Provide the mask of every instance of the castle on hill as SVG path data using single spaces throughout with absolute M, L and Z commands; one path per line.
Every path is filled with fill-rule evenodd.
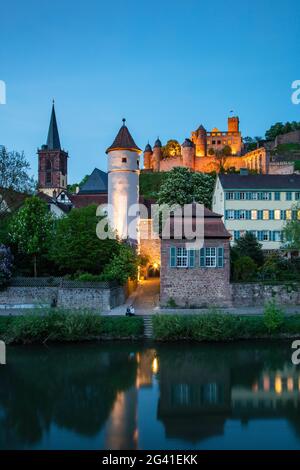
M 194 171 L 205 172 L 210 172 L 223 170 L 246 168 L 257 171 L 259 173 L 268 173 L 269 160 L 264 147 L 250 152 L 244 153 L 244 146 L 242 136 L 239 127 L 239 116 L 228 117 L 228 126 L 227 131 L 222 131 L 215 127 L 211 131 L 207 131 L 202 124 L 196 130 L 191 132 L 190 138 L 186 138 L 181 147 L 181 153 L 176 155 L 171 155 L 167 157 L 163 156 L 161 140 L 157 139 L 152 149 L 151 145 L 147 143 L 144 153 L 144 170 L 156 172 L 163 171 L 168 171 L 175 167 L 185 167 Z

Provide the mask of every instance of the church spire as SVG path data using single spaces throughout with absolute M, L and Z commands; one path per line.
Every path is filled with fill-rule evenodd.
M 47 142 L 47 146 L 49 150 L 61 150 L 61 146 L 60 141 L 57 124 L 55 110 L 54 101 L 53 99 L 53 103 L 51 117 L 48 134 Z

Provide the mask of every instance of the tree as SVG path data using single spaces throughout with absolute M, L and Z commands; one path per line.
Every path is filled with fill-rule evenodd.
M 19 252 L 32 256 L 33 264 L 34 276 L 37 277 L 37 258 L 48 252 L 48 250 L 53 230 L 53 224 L 54 220 L 52 215 L 49 211 L 46 203 L 34 195 L 33 197 L 26 199 L 23 206 L 16 213 L 13 217 L 9 226 L 10 240 L 17 245 Z
M 88 179 L 90 175 L 85 175 L 81 181 L 79 182 L 81 183 L 74 183 L 70 185 L 67 186 L 67 190 L 71 193 L 75 193 L 77 189 L 77 187 L 81 188 L 86 182 Z
M 112 281 L 110 280 L 117 280 L 122 286 L 129 278 L 133 280 L 137 278 L 138 267 L 140 263 L 140 259 L 133 248 L 126 244 L 122 243 L 119 248 L 119 253 L 114 254 L 110 262 L 105 266 L 102 276 L 104 280 Z
M 55 231 L 52 240 L 50 251 L 50 259 L 55 262 L 60 272 L 67 274 L 74 274 L 78 272 L 85 272 L 93 274 L 101 274 L 106 264 L 110 261 L 114 254 L 119 253 L 119 243 L 115 240 L 111 239 L 101 240 L 96 236 L 96 228 L 98 223 L 104 216 L 100 217 L 96 216 L 97 205 L 92 205 L 87 207 L 79 209 L 74 209 L 65 217 L 57 220 L 55 224 Z
M 262 249 L 262 245 L 257 241 L 256 236 L 249 232 L 246 232 L 241 238 L 235 241 L 235 245 L 232 249 L 234 257 L 238 257 L 245 256 L 249 257 L 259 266 L 263 265 L 264 259 L 264 255 Z
M 223 157 L 224 155 L 225 157 L 228 156 L 232 155 L 232 150 L 230 146 L 229 145 L 225 145 L 222 150 Z
M 265 136 L 267 140 L 275 140 L 275 138 L 279 135 L 281 135 L 295 130 L 299 130 L 300 128 L 300 122 L 293 121 L 291 122 L 286 122 L 284 125 L 282 122 L 278 122 L 271 126 L 266 132 Z
M 287 221 L 283 229 L 283 248 L 290 250 L 300 251 L 300 221 L 298 220 L 289 220 L 291 221 Z M 300 209 L 300 206 L 296 206 L 292 209 L 294 213 L 298 214 Z
M 207 174 L 191 172 L 189 169 L 182 167 L 174 167 L 168 174 L 161 186 L 158 196 L 158 204 L 166 204 L 173 205 L 177 204 L 181 206 L 192 203 L 193 201 L 204 204 L 207 207 L 211 207 L 213 190 L 215 181 L 215 176 Z
M 10 278 L 11 278 L 13 265 L 13 257 L 10 248 L 2 244 L 0 244 L 0 287 L 6 286 Z
M 162 148 L 162 158 L 166 158 L 174 156 L 177 156 L 181 154 L 181 147 L 178 141 L 174 139 L 170 140 L 169 140 L 166 145 Z
M 0 204 L 6 200 L 8 194 L 11 194 L 13 191 L 21 193 L 26 193 L 31 194 L 35 188 L 36 185 L 33 178 L 28 175 L 28 171 L 30 168 L 30 164 L 26 159 L 24 153 L 14 152 L 8 152 L 4 146 L 0 146 L 0 186 L 1 190 L 0 199 Z M 1 209 L 1 217 L 7 212 Z M 10 210 L 15 208 L 10 206 Z
M 215 151 L 214 148 L 209 148 L 208 151 L 208 155 L 213 156 L 215 155 Z
M 233 277 L 235 281 L 252 281 L 255 277 L 257 270 L 257 266 L 253 259 L 248 256 L 240 256 L 233 264 Z

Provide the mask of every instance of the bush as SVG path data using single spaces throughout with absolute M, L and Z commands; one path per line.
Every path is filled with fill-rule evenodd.
M 10 248 L 5 246 L 5 245 L 0 244 L 0 288 L 6 286 L 11 278 L 13 265 L 13 256 L 12 256 Z
M 264 310 L 264 324 L 269 332 L 273 332 L 278 331 L 283 324 L 284 322 L 284 312 L 276 305 L 275 301 L 271 301 L 267 303 L 266 304 Z
M 153 315 L 153 323 L 154 339 L 164 341 L 181 341 L 183 340 L 200 342 L 205 341 L 213 342 L 218 341 L 228 341 L 244 339 L 248 339 L 272 337 L 278 337 L 278 335 L 284 334 L 293 336 L 300 333 L 300 315 L 289 316 L 285 318 L 280 310 L 276 306 L 276 312 L 274 316 L 274 309 L 270 309 L 267 314 L 267 322 L 265 321 L 266 317 L 262 315 L 251 316 L 243 315 L 240 316 L 220 313 L 216 312 L 209 314 L 179 315 L 174 314 L 166 315 Z
M 248 256 L 240 256 L 233 264 L 233 277 L 235 281 L 252 281 L 255 279 L 257 271 L 257 266 L 253 259 Z
M 102 276 L 102 280 L 106 281 L 110 281 L 117 280 L 121 285 L 125 284 L 128 279 L 129 278 L 133 280 L 137 279 L 138 267 L 141 259 L 137 255 L 135 249 L 124 243 L 120 245 L 119 252 L 113 256 L 112 260 L 105 267 Z
M 74 279 L 83 282 L 99 282 L 103 281 L 103 277 L 100 275 L 95 275 L 88 273 L 79 273 L 74 276 Z
M 74 313 L 70 313 L 62 311 L 50 311 L 43 315 L 37 314 L 30 314 L 22 316 L 12 317 L 0 317 L 0 338 L 9 343 L 43 343 L 50 341 L 66 342 L 91 340 L 106 337 L 119 339 L 124 338 L 135 338 L 143 335 L 143 318 L 115 317 L 106 317 L 89 312 Z

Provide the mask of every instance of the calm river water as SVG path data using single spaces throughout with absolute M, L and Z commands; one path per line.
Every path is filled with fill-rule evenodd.
M 241 343 L 203 345 L 115 343 L 101 345 L 95 344 L 84 344 L 42 347 L 8 347 L 7 355 L 8 365 L 0 367 L 0 449 L 252 449 L 300 449 L 300 367 L 293 366 L 291 359 L 291 342 L 239 342 Z

